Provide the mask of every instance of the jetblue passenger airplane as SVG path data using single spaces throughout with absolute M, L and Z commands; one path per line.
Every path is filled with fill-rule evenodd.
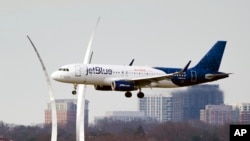
M 126 97 L 131 97 L 132 95 L 131 91 L 139 90 L 138 95 L 137 93 L 138 98 L 144 98 L 144 93 L 140 90 L 146 87 L 150 88 L 154 87 L 161 88 L 170 88 L 187 86 L 199 84 L 213 81 L 221 79 L 228 77 L 230 73 L 218 72 L 222 58 L 226 44 L 226 41 L 217 41 L 217 42 L 200 61 L 197 65 L 191 68 L 188 68 L 191 62 L 190 60 L 184 68 L 172 68 L 160 67 L 138 66 L 132 66 L 133 60 L 128 66 L 116 65 L 90 64 L 81 64 L 83 63 L 65 65 L 61 67 L 56 71 L 52 73 L 51 77 L 55 80 L 61 82 L 67 83 L 71 83 L 75 86 L 71 94 L 76 94 L 77 85 L 79 84 L 94 85 L 95 89 L 98 90 L 107 91 L 111 90 L 116 91 L 124 91 Z

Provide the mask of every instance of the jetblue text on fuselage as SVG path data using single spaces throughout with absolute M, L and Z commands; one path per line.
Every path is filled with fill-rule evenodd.
M 95 74 L 101 74 L 112 75 L 112 69 L 109 69 L 101 67 L 89 67 L 91 68 L 87 68 L 86 75 Z

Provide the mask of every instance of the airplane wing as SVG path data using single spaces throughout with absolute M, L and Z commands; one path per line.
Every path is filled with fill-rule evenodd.
M 187 65 L 181 70 L 177 72 L 173 73 L 166 74 L 164 75 L 159 75 L 155 76 L 143 77 L 130 79 L 126 79 L 123 81 L 129 81 L 141 86 L 150 84 L 151 82 L 155 82 L 163 80 L 169 79 L 175 75 L 180 74 L 181 74 L 185 73 L 189 66 L 191 62 L 190 60 Z
M 191 62 L 190 60 L 185 67 L 181 70 L 178 72 L 168 74 L 164 75 L 150 76 L 151 77 L 136 78 L 129 80 L 133 82 L 136 84 L 144 84 L 148 83 L 155 82 L 167 79 L 169 79 L 175 75 L 179 74 L 183 74 L 188 68 Z

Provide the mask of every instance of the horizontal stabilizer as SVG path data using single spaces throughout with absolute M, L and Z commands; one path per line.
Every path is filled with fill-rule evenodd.
M 205 77 L 207 79 L 211 79 L 222 78 L 227 77 L 231 74 L 233 73 L 220 73 L 218 74 L 206 74 Z

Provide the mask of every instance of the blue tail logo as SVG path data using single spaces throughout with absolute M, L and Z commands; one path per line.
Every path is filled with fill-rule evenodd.
M 223 55 L 226 44 L 226 41 L 217 41 L 217 42 L 200 61 L 194 68 L 195 69 L 201 69 L 214 72 L 217 72 L 219 69 Z

